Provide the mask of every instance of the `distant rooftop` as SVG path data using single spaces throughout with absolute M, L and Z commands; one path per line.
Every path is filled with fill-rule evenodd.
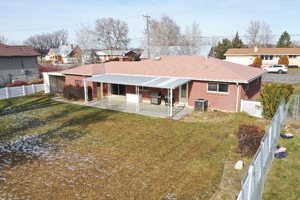
M 226 53 L 225 52 L 225 56 L 244 55 L 283 55 L 300 55 L 300 48 L 231 48 L 233 49 L 228 49 Z

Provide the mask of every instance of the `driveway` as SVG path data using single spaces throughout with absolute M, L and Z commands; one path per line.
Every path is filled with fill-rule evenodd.
M 264 82 L 270 82 L 287 83 L 296 84 L 300 84 L 300 74 L 277 74 L 271 73 L 267 73 L 263 75 L 262 80 Z

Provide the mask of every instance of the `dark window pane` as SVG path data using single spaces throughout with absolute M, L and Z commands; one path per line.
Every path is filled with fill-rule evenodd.
M 218 90 L 218 84 L 212 83 L 208 83 L 208 91 L 213 91 L 217 92 Z
M 228 85 L 226 84 L 219 84 L 219 92 L 228 92 Z

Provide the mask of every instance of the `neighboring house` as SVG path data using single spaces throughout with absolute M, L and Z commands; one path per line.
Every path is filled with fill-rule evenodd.
M 0 85 L 3 85 L 7 83 L 10 83 L 17 80 L 30 80 L 37 79 L 39 76 L 38 69 L 38 65 L 37 58 L 40 54 L 33 49 L 32 47 L 28 46 L 11 46 L 0 44 Z
M 256 48 L 242 48 L 230 49 L 225 53 L 226 59 L 226 61 L 246 65 L 251 65 L 256 57 L 261 57 L 263 66 L 268 66 L 278 64 L 278 62 L 281 56 L 288 56 L 289 58 L 289 65 L 292 66 L 300 66 L 300 48 L 260 48 L 254 47 Z
M 96 50 L 95 52 L 97 56 L 97 62 L 101 62 L 100 63 L 109 61 L 113 60 L 126 61 L 130 60 L 134 57 L 139 55 L 138 54 L 135 50 L 116 50 L 107 49 L 103 50 Z
M 182 46 L 151 46 L 150 49 L 150 53 L 149 55 L 148 50 L 146 47 L 141 56 L 141 59 L 148 59 L 150 54 L 150 58 L 153 58 L 163 56 L 204 56 L 209 57 L 207 56 L 213 57 L 212 45 L 202 45 L 198 47 Z
M 50 49 L 48 53 L 45 57 L 45 60 L 48 62 L 60 64 L 74 64 L 81 63 L 82 61 L 82 51 L 79 46 L 76 46 L 75 49 L 73 45 L 66 44 L 68 45 L 63 45 L 61 46 L 57 49 Z
M 215 58 L 211 58 L 200 56 L 165 56 L 155 59 L 148 59 L 137 62 L 109 62 L 100 64 L 84 65 L 61 72 L 65 75 L 65 85 L 84 86 L 91 86 L 94 98 L 100 99 L 106 96 L 119 97 L 124 97 L 123 101 L 140 103 L 141 102 L 149 102 L 152 94 L 158 93 L 166 97 L 170 97 L 175 98 L 176 105 L 185 105 L 190 107 L 194 107 L 194 101 L 200 98 L 208 100 L 208 108 L 213 109 L 234 112 L 239 110 L 241 99 L 253 99 L 259 94 L 261 86 L 261 77 L 264 72 L 260 69 L 249 67 L 220 60 Z

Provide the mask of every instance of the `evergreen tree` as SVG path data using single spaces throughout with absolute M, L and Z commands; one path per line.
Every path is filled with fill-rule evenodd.
M 291 38 L 289 33 L 286 31 L 284 31 L 280 37 L 277 43 L 277 48 L 291 48 L 292 46 Z
M 237 32 L 235 36 L 232 41 L 232 48 L 240 48 L 244 47 L 243 41 L 240 39 L 238 32 Z
M 215 52 L 216 58 L 223 59 L 227 58 L 224 56 L 226 55 L 224 55 L 229 48 L 232 48 L 232 44 L 231 40 L 227 39 L 223 39 L 222 42 L 218 42 L 218 44 L 215 48 L 214 50 Z

